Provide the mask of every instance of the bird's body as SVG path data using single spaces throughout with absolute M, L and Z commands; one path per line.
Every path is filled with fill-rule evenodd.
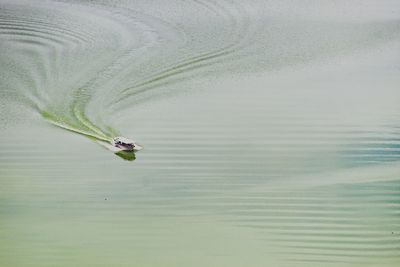
M 135 143 L 136 142 L 132 140 L 124 137 L 114 137 L 112 141 L 112 145 L 117 148 L 118 148 L 123 151 L 137 151 L 142 149 L 143 148 L 139 145 Z

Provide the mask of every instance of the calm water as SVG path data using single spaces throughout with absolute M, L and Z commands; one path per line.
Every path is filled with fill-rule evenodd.
M 400 266 L 400 5 L 398 1 L 237 1 L 231 0 L 155 1 L 22 1 L 0 0 L 0 266 L 149 266 L 153 267 L 240 266 Z M 108 140 L 117 134 L 133 138 L 146 148 L 136 154 L 133 161 L 124 160 L 98 144 L 95 140 Z

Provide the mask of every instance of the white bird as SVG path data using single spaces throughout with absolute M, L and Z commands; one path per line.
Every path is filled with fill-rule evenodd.
M 114 137 L 112 141 L 112 145 L 117 148 L 118 148 L 123 151 L 138 151 L 142 149 L 143 148 L 139 145 L 133 140 L 123 137 Z

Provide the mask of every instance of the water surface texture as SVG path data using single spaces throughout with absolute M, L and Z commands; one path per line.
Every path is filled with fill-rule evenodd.
M 315 1 L 208 0 L 174 1 L 157 0 L 39 1 L 0 0 L 0 266 L 138 266 L 142 267 L 265 266 L 400 266 L 400 3 L 396 1 Z M 118 157 L 95 141 L 109 141 L 118 134 L 136 139 L 146 149 L 128 157 Z

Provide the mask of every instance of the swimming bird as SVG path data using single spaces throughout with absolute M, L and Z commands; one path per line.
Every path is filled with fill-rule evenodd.
M 118 136 L 118 137 L 113 138 L 112 143 L 113 146 L 123 151 L 138 151 L 142 149 L 142 147 L 135 142 L 135 141 L 125 137 Z

